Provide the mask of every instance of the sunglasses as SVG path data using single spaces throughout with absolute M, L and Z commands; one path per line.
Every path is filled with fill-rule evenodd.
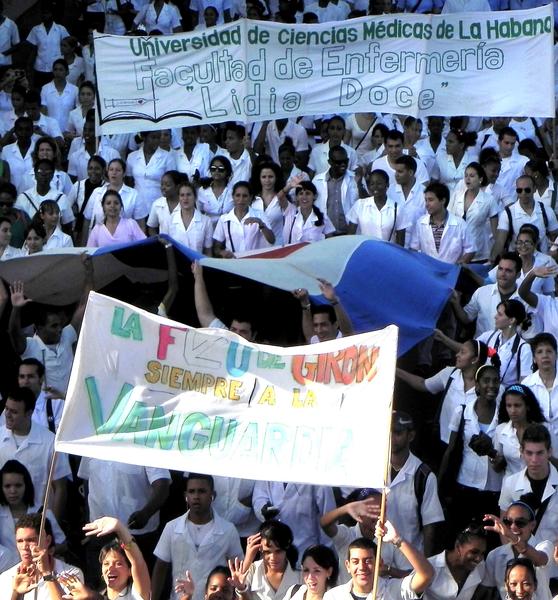
M 210 171 L 217 172 L 225 172 L 225 167 L 221 166 L 211 166 L 210 169 Z
M 506 527 L 510 527 L 514 524 L 519 528 L 521 529 L 525 527 L 529 524 L 529 520 L 522 518 L 512 519 L 506 518 L 501 519 L 503 523 Z
M 532 192 L 532 188 L 530 187 L 520 188 L 522 187 L 518 187 L 517 186 L 516 191 L 517 194 L 526 193 L 528 194 Z

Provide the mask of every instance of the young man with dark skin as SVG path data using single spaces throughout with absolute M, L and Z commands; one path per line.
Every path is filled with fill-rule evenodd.
M 185 514 L 167 523 L 154 552 L 157 558 L 152 577 L 152 600 L 161 600 L 165 579 L 169 568 L 172 564 L 172 582 L 176 581 L 178 577 L 183 577 L 188 570 L 193 581 L 198 582 L 205 581 L 210 571 L 217 565 L 226 564 L 228 559 L 233 559 L 243 555 L 238 534 L 233 524 L 223 519 L 213 511 L 212 504 L 214 497 L 214 489 L 213 478 L 209 475 L 190 473 L 186 480 L 185 497 L 189 509 Z M 202 600 L 204 593 L 203 586 L 198 586 L 193 596 L 193 600 Z M 178 596 L 173 590 L 171 598 L 176 600 Z

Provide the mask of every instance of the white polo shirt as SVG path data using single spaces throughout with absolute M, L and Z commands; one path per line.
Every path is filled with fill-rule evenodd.
M 285 214 L 285 221 L 283 229 L 283 242 L 285 245 L 303 242 L 313 242 L 321 240 L 327 235 L 335 232 L 335 228 L 331 222 L 327 214 L 323 214 L 323 221 L 322 225 L 317 225 L 318 217 L 313 211 L 305 220 L 299 209 L 294 208 L 294 205 L 290 204 Z
M 357 225 L 357 233 L 392 242 L 395 241 L 397 231 L 406 229 L 411 223 L 406 216 L 404 207 L 397 204 L 389 195 L 382 209 L 378 209 L 373 197 L 366 198 L 358 200 L 352 207 L 347 216 L 347 220 L 352 223 Z
M 175 581 L 177 577 L 182 577 L 187 569 L 191 574 L 192 580 L 198 582 L 205 582 L 210 570 L 219 565 L 227 564 L 227 559 L 243 556 L 239 536 L 233 524 L 223 519 L 217 514 L 213 512 L 213 520 L 205 530 L 205 535 L 200 541 L 197 549 L 187 524 L 189 511 L 166 524 L 154 552 L 155 556 L 164 562 L 172 563 L 172 580 Z M 197 586 L 193 596 L 193 600 L 204 600 L 204 587 L 203 583 Z M 178 600 L 178 596 L 173 590 L 170 597 L 174 600 Z
M 176 168 L 175 161 L 171 153 L 158 147 L 147 163 L 146 162 L 143 148 L 129 154 L 127 160 L 127 174 L 134 177 L 135 188 L 138 194 L 140 201 L 149 209 L 155 199 L 159 197 L 161 193 L 161 180 L 165 172 Z
M 12 55 L 4 56 L 3 53 L 13 47 L 20 43 L 19 31 L 14 21 L 4 16 L 4 20 L 0 25 L 0 65 L 12 65 Z
M 171 214 L 168 223 L 168 230 L 165 232 L 176 241 L 199 253 L 203 253 L 204 249 L 211 249 L 213 242 L 213 228 L 210 220 L 207 216 L 202 214 L 199 210 L 195 209 L 192 219 L 186 229 L 184 225 L 180 209 L 178 209 Z
M 70 112 L 76 107 L 79 91 L 77 86 L 67 82 L 61 94 L 59 93 L 55 86 L 54 82 L 50 82 L 42 87 L 41 92 L 41 105 L 47 108 L 47 112 L 49 117 L 53 118 L 57 121 L 62 132 L 66 131 L 68 126 L 68 120 Z
M 37 47 L 37 53 L 34 65 L 35 70 L 45 73 L 50 73 L 52 69 L 53 63 L 56 59 L 63 58 L 60 49 L 60 44 L 63 39 L 69 36 L 69 34 L 65 27 L 57 23 L 53 23 L 47 33 L 44 23 L 40 23 L 32 28 L 27 38 L 27 42 Z
M 118 192 L 122 201 L 122 217 L 138 220 L 147 217 L 148 211 L 139 200 L 135 189 L 125 185 L 124 184 Z M 94 190 L 90 197 L 84 213 L 84 218 L 90 221 L 92 226 L 94 222 L 99 223 L 104 222 L 104 215 L 102 205 L 102 200 L 103 196 L 108 189 L 108 183 Z
M 30 358 L 35 358 L 40 361 L 45 365 L 46 373 L 46 378 L 48 385 L 63 392 L 67 390 L 73 359 L 73 345 L 77 340 L 77 333 L 71 324 L 63 328 L 60 340 L 58 344 L 53 344 L 45 345 L 36 333 L 33 337 L 27 337 L 25 350 L 21 355 L 21 359 Z
M 131 514 L 143 508 L 147 502 L 152 491 L 152 484 L 158 480 L 171 480 L 170 474 L 168 470 L 83 457 L 80 465 L 78 476 L 88 481 L 88 503 L 91 521 L 106 515 L 114 516 L 126 524 Z M 155 531 L 159 525 L 159 511 L 156 511 L 149 519 L 144 527 L 140 529 L 130 529 L 135 536 Z
M 33 169 L 33 161 L 32 154 L 35 144 L 35 140 L 32 139 L 29 149 L 23 157 L 16 142 L 4 146 L 1 152 L 0 157 L 8 163 L 10 168 L 10 181 L 19 191 L 20 189 L 22 179 L 26 172 Z
M 447 563 L 446 552 L 444 551 L 427 559 L 434 569 L 434 576 L 432 581 L 424 593 L 423 599 L 428 600 L 446 600 L 450 598 L 457 600 L 471 600 L 476 589 L 483 579 L 485 571 L 485 564 L 482 560 L 467 577 L 460 590 L 459 587 L 453 576 Z
M 225 244 L 226 249 L 234 253 L 239 253 L 251 250 L 270 247 L 270 244 L 266 241 L 261 232 L 257 223 L 245 224 L 245 221 L 249 218 L 256 218 L 261 219 L 266 226 L 270 228 L 269 222 L 264 212 L 250 207 L 246 215 L 240 221 L 232 210 L 219 218 L 212 238 L 217 241 Z
M 21 442 L 17 442 L 12 432 L 4 426 L 0 428 L 0 465 L 4 465 L 9 459 L 15 459 L 22 463 L 28 470 L 34 485 L 36 502 L 40 502 L 44 499 L 51 461 L 54 450 L 54 434 L 46 428 L 32 421 L 30 432 Z M 58 453 L 53 476 L 53 481 L 72 476 L 67 454 Z

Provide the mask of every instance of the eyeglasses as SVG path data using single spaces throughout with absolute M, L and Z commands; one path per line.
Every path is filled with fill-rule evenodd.
M 342 165 L 350 163 L 348 159 L 340 159 L 338 160 L 330 159 L 331 164 Z
M 221 166 L 211 166 L 210 169 L 210 171 L 215 172 L 224 172 L 226 171 L 225 167 Z
M 37 169 L 36 174 L 41 175 L 52 175 L 54 172 L 51 170 L 49 170 Z
M 506 527 L 510 527 L 514 524 L 519 528 L 521 529 L 525 527 L 529 524 L 529 520 L 522 518 L 512 519 L 508 518 L 504 518 L 503 517 L 502 522 Z
M 524 193 L 528 194 L 532 192 L 532 188 L 530 187 L 520 188 L 522 187 L 517 187 L 516 189 L 516 193 L 519 194 Z
M 529 240 L 517 240 L 516 242 L 516 246 L 532 246 L 533 244 L 533 242 Z

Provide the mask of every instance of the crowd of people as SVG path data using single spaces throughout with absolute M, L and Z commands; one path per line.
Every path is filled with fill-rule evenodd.
M 427 13 L 521 9 L 540 5 L 539 0 L 376 0 L 264 1 L 196 0 L 175 5 L 163 0 L 87 0 L 80 20 L 70 21 L 57 4 L 41 3 L 41 22 L 24 35 L 0 9 L 0 261 L 18 259 L 24 280 L 27 256 L 55 248 L 111 246 L 164 234 L 198 253 L 230 260 L 269 248 L 359 233 L 463 267 L 464 276 L 441 314 L 434 332 L 399 364 L 391 440 L 391 459 L 385 515 L 381 515 L 381 491 L 212 476 L 57 454 L 53 464 L 54 436 L 61 419 L 76 343 L 89 291 L 97 288 L 92 260 L 83 255 L 84 290 L 70 317 L 59 308 L 32 303 L 21 280 L 0 282 L 2 342 L 16 367 L 2 374 L 0 445 L 0 600 L 91 600 L 95 599 L 172 600 L 360 600 L 375 591 L 378 598 L 410 600 L 424 595 L 428 600 L 550 600 L 558 590 L 558 344 L 556 173 L 552 122 L 528 115 L 484 118 L 462 116 L 417 118 L 399 114 L 362 113 L 308 116 L 247 124 L 234 122 L 128 134 L 98 135 L 95 129 L 95 57 L 92 30 L 125 35 L 163 35 L 209 27 L 241 17 L 293 23 L 316 23 L 396 12 Z M 300 338 L 310 344 L 355 334 L 351 319 L 331 282 L 318 280 L 325 304 L 314 304 L 305 288 L 292 290 L 300 315 Z M 222 316 L 200 263 L 193 262 L 190 274 L 196 325 L 228 329 L 251 342 L 262 341 L 256 317 L 242 308 Z M 161 238 L 167 259 L 169 287 L 158 307 L 159 314 L 172 314 L 180 287 L 174 247 Z

